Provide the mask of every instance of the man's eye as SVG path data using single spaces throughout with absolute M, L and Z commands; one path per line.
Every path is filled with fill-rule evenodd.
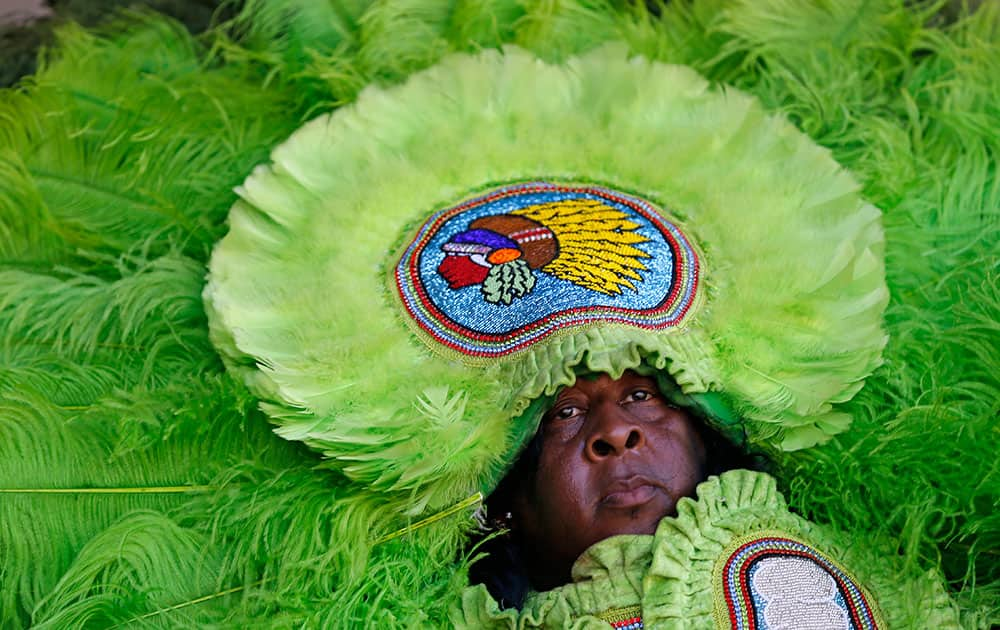
M 581 408 L 571 405 L 564 405 L 566 406 L 556 407 L 550 410 L 545 416 L 545 421 L 558 421 L 567 420 L 575 417 L 582 413 Z
M 630 395 L 625 399 L 629 402 L 638 402 L 650 400 L 654 398 L 654 394 L 647 390 L 637 390 L 629 394 Z
M 560 408 L 553 414 L 553 418 L 558 419 L 568 419 L 578 414 L 580 410 L 576 407 L 570 406 Z

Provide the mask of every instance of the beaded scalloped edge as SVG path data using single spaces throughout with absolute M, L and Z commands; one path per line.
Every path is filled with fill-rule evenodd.
M 642 630 L 644 627 L 641 615 L 641 606 L 636 605 L 618 608 L 613 608 L 594 616 L 610 624 L 610 626 L 616 630 Z

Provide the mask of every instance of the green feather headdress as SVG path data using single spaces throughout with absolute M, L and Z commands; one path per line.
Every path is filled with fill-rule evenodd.
M 37 75 L 0 101 L 0 556 L 0 624 L 6 627 L 443 625 L 464 581 L 462 554 L 476 493 L 489 490 L 533 427 L 538 397 L 569 381 L 576 366 L 616 373 L 642 361 L 667 371 L 721 421 L 741 417 L 750 442 L 779 454 L 789 503 L 809 517 L 894 542 L 910 567 L 943 571 L 970 628 L 998 621 L 996 420 L 1000 395 L 997 155 L 1000 151 L 1000 13 L 990 4 L 951 24 L 939 5 L 840 1 L 820 5 L 770 2 L 673 2 L 656 15 L 594 3 L 256 2 L 198 42 L 158 18 L 127 19 L 99 37 L 68 27 Z M 620 325 L 561 331 L 493 365 L 438 351 L 399 305 L 390 273 L 428 217 L 496 188 L 541 179 L 564 186 L 594 186 L 647 202 L 686 237 L 704 265 L 696 301 L 677 327 L 652 333 Z M 881 243 L 878 215 L 862 198 L 884 211 L 888 341 L 880 369 Z M 494 283 L 526 283 L 524 265 L 500 261 Z M 763 258 L 745 256 L 761 240 L 783 246 Z M 726 220 L 733 205 L 764 214 Z M 709 156 L 740 166 L 723 174 Z M 527 265 L 538 283 L 549 273 Z
M 538 416 L 521 417 L 532 401 L 572 381 L 575 368 L 618 374 L 643 362 L 667 371 L 687 394 L 721 390 L 744 422 L 751 441 L 777 449 L 811 446 L 848 427 L 849 420 L 832 405 L 849 399 L 876 365 L 886 337 L 879 327 L 886 299 L 879 212 L 858 198 L 857 184 L 829 156 L 784 122 L 768 116 L 751 98 L 715 90 L 686 68 L 628 60 L 624 48 L 602 48 L 560 65 L 547 65 L 518 50 L 447 58 L 399 88 L 363 92 L 356 104 L 310 122 L 272 153 L 272 167 L 260 169 L 240 187 L 228 234 L 214 251 L 205 296 L 215 341 L 230 368 L 268 402 L 265 407 L 284 438 L 302 441 L 324 454 L 329 465 L 398 508 L 399 513 L 440 509 L 480 489 L 487 493 Z M 680 286 L 690 273 L 684 310 L 666 324 L 629 303 L 623 294 L 593 289 L 600 271 L 613 287 L 625 277 L 608 272 L 611 260 L 576 265 L 592 274 L 576 280 L 562 267 L 551 272 L 558 281 L 532 291 L 541 298 L 537 306 L 479 299 L 479 288 L 444 288 L 433 269 L 447 252 L 434 251 L 434 232 L 460 231 L 463 212 L 418 231 L 428 243 L 411 270 L 399 262 L 419 225 L 435 212 L 505 188 L 496 183 L 595 182 L 653 203 L 695 246 L 657 259 L 626 213 L 592 199 L 597 215 L 613 223 L 576 222 L 553 239 L 560 254 L 538 271 L 582 255 L 573 248 L 595 237 L 620 259 L 654 261 Z M 455 330 L 490 325 L 482 319 L 522 318 L 524 324 L 488 343 Z M 534 232 L 545 232 L 560 216 L 547 216 L 534 204 L 487 217 L 536 217 Z M 633 283 L 649 294 L 665 273 L 646 261 Z M 565 313 L 591 304 L 609 304 L 577 322 Z M 453 238 L 502 237 L 496 230 L 458 232 Z M 586 290 L 566 299 L 565 292 L 579 286 Z M 490 251 L 516 252 L 502 242 Z M 565 300 L 558 310 L 547 308 L 552 300 Z

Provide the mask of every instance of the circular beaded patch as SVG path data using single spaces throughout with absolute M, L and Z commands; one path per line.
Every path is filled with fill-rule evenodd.
M 744 543 L 731 554 L 722 570 L 722 587 L 731 629 L 736 630 L 795 630 L 804 629 L 829 630 L 876 630 L 881 625 L 867 595 L 853 578 L 814 548 L 798 541 L 782 537 L 763 536 Z
M 434 214 L 420 228 L 404 250 L 394 272 L 395 284 L 404 306 L 421 331 L 444 346 L 469 357 L 500 357 L 520 350 L 562 329 L 608 322 L 650 330 L 664 329 L 681 323 L 694 301 L 699 279 L 699 261 L 690 242 L 677 226 L 663 218 L 655 207 L 643 199 L 598 186 L 581 186 L 531 182 L 500 187 Z

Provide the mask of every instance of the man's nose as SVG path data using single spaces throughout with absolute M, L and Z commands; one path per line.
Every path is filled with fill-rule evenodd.
M 616 401 L 609 401 L 591 407 L 588 414 L 588 422 L 591 426 L 585 449 L 586 456 L 593 461 L 599 461 L 612 456 L 622 456 L 625 452 L 641 447 L 645 442 L 644 432 L 640 424 Z

